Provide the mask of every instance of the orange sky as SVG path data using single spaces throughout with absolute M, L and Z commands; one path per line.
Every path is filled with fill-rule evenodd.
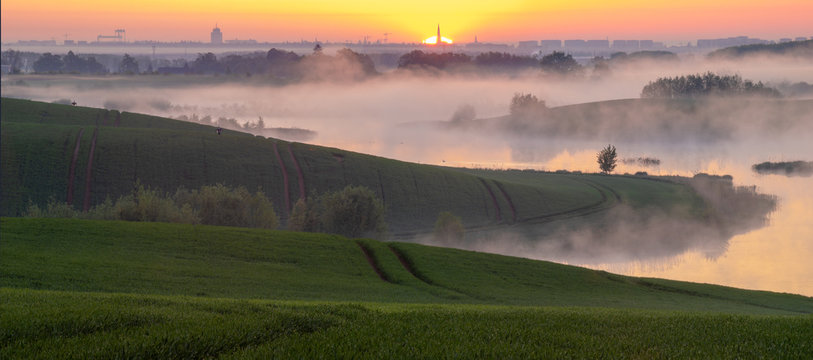
M 421 0 L 401 1 L 362 0 L 341 2 L 322 0 L 277 1 L 217 0 L 173 1 L 142 0 L 133 2 L 41 0 L 2 0 L 2 42 L 10 42 L 23 39 L 56 39 L 93 40 L 100 34 L 111 35 L 115 28 L 126 28 L 128 40 L 208 41 L 211 28 L 218 22 L 226 39 L 254 39 L 260 41 L 292 41 L 318 39 L 324 41 L 358 41 L 366 35 L 373 41 L 383 38 L 386 31 L 391 42 L 419 42 L 434 34 L 437 23 L 441 24 L 443 34 L 459 43 L 471 42 L 476 34 L 480 41 L 507 41 L 574 38 L 646 39 L 672 41 L 743 35 L 768 39 L 784 37 L 813 36 L 813 27 L 809 18 L 813 11 L 813 0 L 684 0 L 680 1 L 642 0 L 599 1 L 593 0 L 561 0 L 537 1 L 515 0 L 492 1 L 460 0 L 432 1 Z

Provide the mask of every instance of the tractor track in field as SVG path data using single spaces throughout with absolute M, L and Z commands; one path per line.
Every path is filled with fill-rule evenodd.
M 407 272 L 417 279 L 429 285 L 435 286 L 435 284 L 433 281 L 415 270 L 414 266 L 399 249 L 396 248 L 391 245 L 388 245 L 389 250 L 393 253 Z
M 277 142 L 273 142 L 273 147 L 276 158 L 280 166 L 281 172 L 283 177 L 284 193 L 285 206 L 287 211 L 290 212 L 292 208 L 291 205 L 291 201 L 289 191 L 289 181 L 287 171 L 279 152 Z
M 84 130 L 84 128 L 80 128 L 79 132 L 76 139 L 75 146 L 71 162 L 69 169 L 66 202 L 68 205 L 72 205 L 73 200 L 74 184 L 76 165 L 80 148 L 81 140 Z
M 517 214 L 516 209 L 511 198 L 506 191 L 500 182 L 496 181 L 494 181 L 494 183 L 500 191 L 508 203 L 510 209 L 512 213 L 512 223 L 516 223 L 517 221 Z
M 291 143 L 288 144 L 288 149 L 290 157 L 295 167 L 297 175 L 299 188 L 300 192 L 300 199 L 306 199 L 306 193 L 303 173 L 299 163 L 297 159 L 294 154 Z
M 85 212 L 89 211 L 90 207 L 91 179 L 92 173 L 93 161 L 97 140 L 98 130 L 98 126 L 93 132 L 86 171 L 85 180 L 85 188 L 83 206 L 83 211 Z
M 613 189 L 609 187 L 590 180 L 575 178 L 574 180 L 579 181 L 599 192 L 601 199 L 597 202 L 573 209 L 532 217 L 524 218 L 520 219 L 510 226 L 527 225 L 536 225 L 561 220 L 585 216 L 600 212 L 609 210 L 619 204 L 623 201 L 620 195 Z M 409 239 L 417 236 L 431 234 L 432 230 L 428 229 L 424 231 L 404 232 L 393 234 L 392 239 Z M 481 231 L 501 228 L 506 225 L 494 224 L 465 227 L 465 231 Z M 491 194 L 496 205 L 496 198 L 484 179 L 480 178 L 481 181 Z
M 496 209 L 496 221 L 501 221 L 501 211 L 496 197 L 494 193 L 488 184 L 485 179 L 481 178 L 477 177 L 481 182 L 490 196 L 495 209 Z
M 360 241 L 356 241 L 356 243 L 359 247 L 363 253 L 367 261 L 374 271 L 379 277 L 383 281 L 390 283 L 392 283 L 391 279 L 387 275 L 380 267 L 378 263 L 371 250 L 364 244 Z
M 595 203 L 581 207 L 540 216 L 523 219 L 523 223 L 539 224 L 564 219 L 584 216 L 599 212 L 608 210 L 622 202 L 621 196 L 613 189 L 590 180 L 578 179 L 581 182 L 595 189 L 601 195 L 601 199 Z

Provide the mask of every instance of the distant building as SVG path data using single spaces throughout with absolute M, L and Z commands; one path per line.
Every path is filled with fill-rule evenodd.
M 587 40 L 585 44 L 587 48 L 588 48 L 592 50 L 604 50 L 609 49 L 610 44 L 609 40 Z
M 211 34 L 211 44 L 223 44 L 223 35 L 219 27 L 216 26 L 212 31 Z
M 805 41 L 808 39 L 805 37 L 797 37 L 796 36 L 795 41 Z
M 535 40 L 530 40 L 532 41 L 519 41 L 518 44 L 518 48 L 534 48 L 538 47 L 539 43 Z
M 256 40 L 252 39 L 243 40 L 239 39 L 235 39 L 231 40 L 226 40 L 226 43 L 230 45 L 254 45 L 258 43 Z
M 560 40 L 541 40 L 540 43 L 540 47 L 542 47 L 544 51 L 545 50 L 558 50 L 562 48 L 562 41 Z
M 624 52 L 631 51 L 638 51 L 640 47 L 639 40 L 614 40 L 612 46 L 613 50 L 618 51 Z

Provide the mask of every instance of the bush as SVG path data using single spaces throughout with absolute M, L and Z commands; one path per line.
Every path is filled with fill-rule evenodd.
M 372 190 L 362 186 L 347 186 L 343 190 L 323 195 L 320 202 L 321 215 L 320 220 L 322 231 L 353 238 L 362 236 L 381 237 L 386 231 L 386 225 L 384 219 L 384 207 L 381 201 L 377 198 Z
M 189 191 L 182 188 L 177 190 L 174 196 L 150 189 L 137 182 L 131 194 L 121 197 L 114 203 L 109 199 L 85 212 L 81 212 L 70 205 L 50 200 L 44 210 L 35 204 L 30 204 L 25 216 L 34 217 L 84 218 L 88 219 L 183 223 L 275 229 L 279 222 L 271 202 L 261 190 L 251 195 L 243 186 L 233 189 L 223 185 L 204 186 L 198 191 Z
M 436 241 L 443 243 L 456 243 L 463 240 L 465 231 L 460 218 L 447 211 L 444 211 L 439 214 L 435 224 L 433 235 Z
M 515 93 L 510 103 L 509 111 L 512 116 L 521 116 L 538 115 L 544 113 L 547 109 L 545 102 L 538 99 L 535 95 L 531 94 Z
M 288 220 L 288 224 L 287 229 L 292 231 L 315 232 L 319 231 L 319 215 L 315 205 L 318 200 L 313 198 L 307 200 L 300 198 L 294 205 Z

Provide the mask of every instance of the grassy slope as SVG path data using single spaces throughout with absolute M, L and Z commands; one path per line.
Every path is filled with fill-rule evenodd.
M 78 133 L 83 129 L 74 178 L 73 203 L 81 207 L 86 181 L 90 183 L 91 204 L 101 203 L 107 197 L 116 198 L 131 191 L 135 180 L 171 192 L 181 186 L 192 188 L 218 183 L 234 186 L 242 185 L 251 190 L 262 188 L 272 199 L 279 215 L 285 219 L 287 213 L 283 180 L 283 168 L 289 179 L 288 194 L 292 203 L 301 195 L 295 163 L 301 166 L 306 193 L 336 190 L 348 185 L 365 185 L 382 197 L 387 208 L 387 220 L 392 233 L 401 234 L 431 230 L 438 212 L 450 211 L 461 217 L 467 227 L 485 227 L 543 217 L 602 204 L 609 194 L 607 186 L 598 187 L 583 178 L 537 173 L 531 178 L 468 173 L 445 168 L 408 163 L 329 148 L 262 138 L 231 131 L 218 136 L 211 127 L 137 114 L 3 98 L 0 110 L 2 122 L 2 215 L 19 215 L 30 201 L 42 204 L 50 198 L 64 200 L 67 195 L 69 169 Z M 86 176 L 92 134 L 99 129 L 90 180 Z M 656 192 L 666 191 L 675 186 L 631 179 Z M 686 198 L 669 198 L 678 201 L 693 201 L 697 197 L 686 192 Z M 276 144 L 282 163 L 277 160 L 273 145 Z
M 174 224 L 89 221 L 62 219 L 27 219 L 3 218 L 2 223 L 3 244 L 0 253 L 0 286 L 71 291 L 131 292 L 149 294 L 304 300 L 498 304 L 562 306 L 594 306 L 628 308 L 724 311 L 754 313 L 813 313 L 813 299 L 799 296 L 739 290 L 724 287 L 671 281 L 638 279 L 552 263 L 496 255 L 402 243 L 385 243 L 368 240 L 355 241 L 329 235 Z M 389 282 L 382 280 L 367 261 L 359 243 L 367 248 L 377 266 Z M 405 267 L 396 254 L 410 266 Z
M 188 225 L 74 220 L 1 218 L 0 227 L 0 358 L 199 358 L 204 357 L 249 358 L 291 357 L 302 358 L 536 358 L 541 357 L 634 358 L 809 358 L 813 352 L 809 339 L 813 336 L 813 298 L 665 280 L 633 278 L 552 263 L 411 244 L 346 239 L 328 235 Z M 369 264 L 359 244 L 365 247 L 388 282 L 381 279 Z M 396 254 L 409 265 L 407 270 Z

